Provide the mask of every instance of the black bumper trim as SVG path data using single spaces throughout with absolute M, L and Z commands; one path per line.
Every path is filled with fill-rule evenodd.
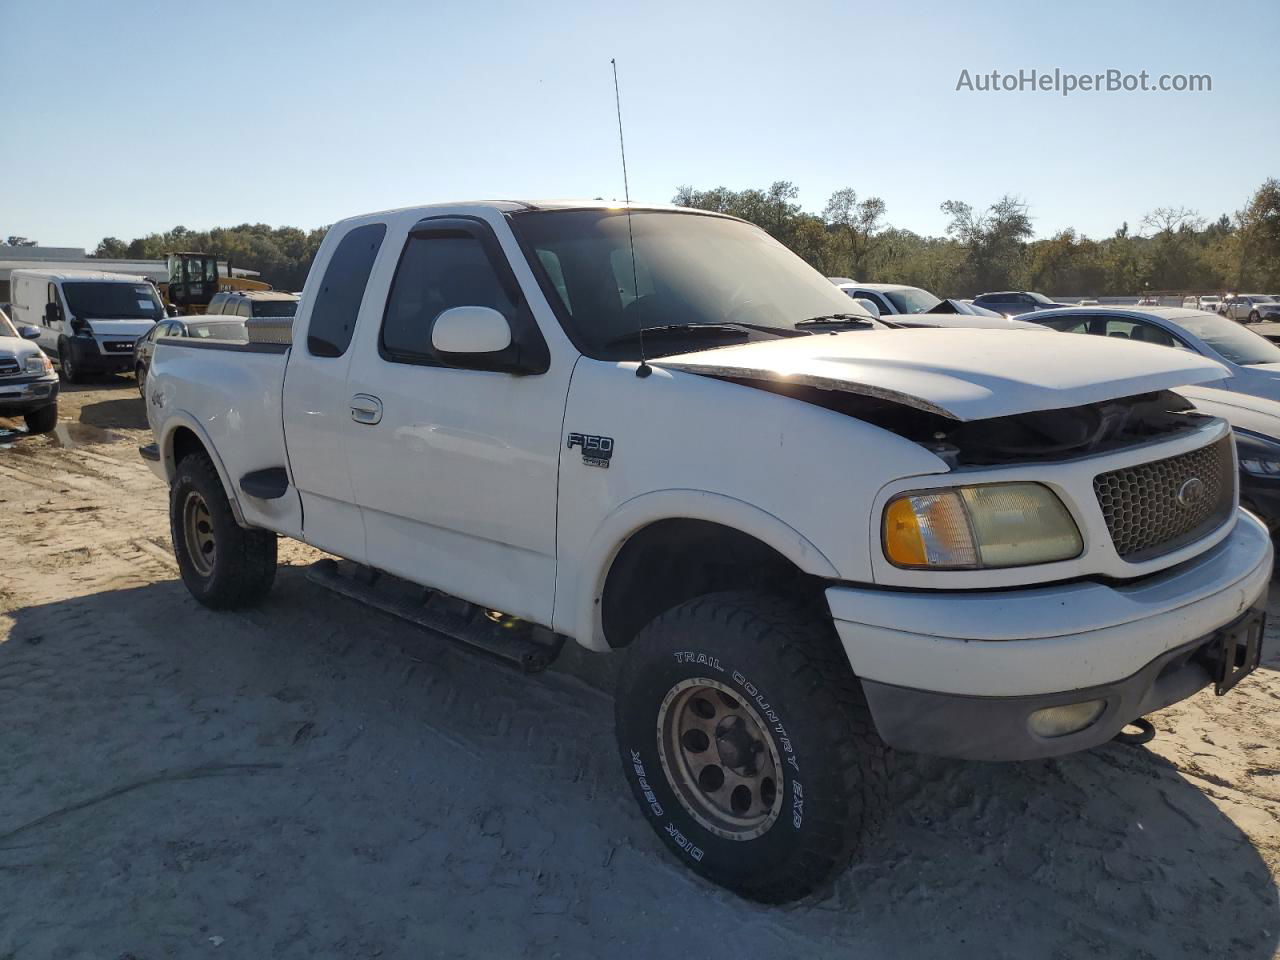
M 1215 631 L 1161 655 L 1129 677 L 1112 683 L 1063 692 L 1004 698 L 960 695 L 906 688 L 865 679 L 861 681 L 879 735 L 891 747 L 904 751 L 969 760 L 1014 761 L 1062 755 L 1094 747 L 1110 740 L 1132 720 L 1185 699 L 1214 682 L 1205 648 L 1213 647 L 1219 631 Z M 1042 738 L 1029 731 L 1028 717 L 1042 708 L 1102 699 L 1107 705 L 1097 721 L 1080 732 L 1053 738 Z M 1266 609 L 1265 592 L 1252 609 Z
M 138 452 L 142 459 L 152 462 L 160 462 L 161 456 L 158 444 L 153 443 L 145 445 L 138 446 Z

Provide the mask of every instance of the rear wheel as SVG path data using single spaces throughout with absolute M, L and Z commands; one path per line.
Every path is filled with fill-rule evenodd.
M 29 434 L 40 434 L 50 432 L 56 428 L 58 420 L 58 411 L 56 403 L 24 415 L 24 420 Z
M 274 533 L 259 529 L 246 529 L 237 523 L 217 472 L 207 454 L 189 454 L 180 462 L 170 496 L 171 538 L 183 581 L 196 599 L 207 607 L 228 608 L 249 606 L 261 600 L 270 590 L 276 573 L 277 557 L 277 539 Z
M 1248 317 L 1248 323 L 1256 323 L 1260 321 L 1260 315 L 1258 311 L 1251 311 Z
M 845 867 L 879 818 L 887 785 L 887 749 L 876 734 L 864 697 L 828 620 L 785 599 L 746 592 L 712 594 L 686 602 L 651 622 L 630 646 L 616 702 L 616 727 L 625 775 L 648 821 L 672 853 L 695 872 L 744 896 L 767 902 L 793 901 L 821 886 Z

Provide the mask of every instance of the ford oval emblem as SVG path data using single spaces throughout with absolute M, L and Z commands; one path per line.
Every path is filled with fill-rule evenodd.
M 1185 508 L 1192 508 L 1201 502 L 1207 493 L 1207 488 L 1203 480 L 1197 477 L 1191 477 L 1180 486 L 1176 495 L 1177 504 Z

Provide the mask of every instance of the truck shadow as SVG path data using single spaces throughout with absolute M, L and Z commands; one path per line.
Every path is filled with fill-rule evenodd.
M 1114 956 L 1271 958 L 1277 946 L 1280 918 L 1273 875 L 1246 833 L 1169 763 L 1145 749 L 1109 746 L 1076 757 L 1010 766 L 898 757 L 888 821 L 859 861 L 822 896 L 779 908 L 751 904 L 693 877 L 664 852 L 628 796 L 612 736 L 612 701 L 566 668 L 529 678 L 321 591 L 295 567 L 283 569 L 269 601 L 251 612 L 216 613 L 197 606 L 179 582 L 126 573 L 93 594 L 15 609 L 0 621 L 0 794 L 0 956 L 83 951 L 90 929 L 96 953 L 185 956 L 217 935 L 246 955 L 549 955 L 982 957 Z

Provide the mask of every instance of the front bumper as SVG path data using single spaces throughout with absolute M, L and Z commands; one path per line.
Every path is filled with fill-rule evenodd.
M 7 378 L 0 380 L 0 415 L 11 416 L 32 412 L 57 402 L 59 386 L 56 376 L 41 375 L 34 376 Z
M 1015 760 L 1069 753 L 1105 742 L 1131 720 L 1189 696 L 1210 682 L 1210 674 L 1197 657 L 1201 648 L 1213 641 L 1216 630 L 1265 603 L 1272 567 L 1272 545 L 1264 525 L 1243 511 L 1230 535 L 1210 550 L 1167 571 L 1125 585 L 1087 581 L 1007 591 L 893 591 L 837 586 L 826 591 L 836 629 L 855 673 L 860 677 L 879 732 L 888 745 L 904 750 L 973 759 Z M 1103 698 L 1108 706 L 1091 726 L 1065 737 L 1043 738 L 1028 729 L 1028 715 L 1046 706 Z

